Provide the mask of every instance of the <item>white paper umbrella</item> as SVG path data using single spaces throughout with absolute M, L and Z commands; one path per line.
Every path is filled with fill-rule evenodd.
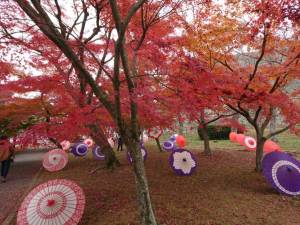
M 81 188 L 75 183 L 69 180 L 61 179 L 52 180 L 45 183 L 41 184 L 33 189 L 27 196 L 22 203 L 19 209 L 17 217 L 17 224 L 20 225 L 74 225 L 78 224 L 83 214 L 85 205 L 85 196 Z
M 61 170 L 65 167 L 68 162 L 68 154 L 60 149 L 55 149 L 46 153 L 43 158 L 43 167 L 47 170 L 51 172 L 53 172 Z

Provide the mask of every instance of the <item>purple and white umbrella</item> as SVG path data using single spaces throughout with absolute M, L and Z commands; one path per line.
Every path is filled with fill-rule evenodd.
M 187 150 L 183 149 L 177 149 L 173 151 L 169 158 L 169 162 L 171 167 L 173 170 L 177 175 L 186 176 L 192 175 L 196 169 L 197 165 L 197 162 L 195 157 L 192 153 Z
M 263 166 L 263 173 L 268 182 L 279 192 L 288 195 L 292 196 L 296 196 L 300 195 L 300 162 L 293 158 L 293 157 L 286 153 L 275 151 L 265 155 L 262 162 Z
M 95 146 L 92 151 L 94 159 L 99 160 L 104 160 L 105 158 L 105 156 L 100 147 L 101 146 Z
M 77 143 L 73 145 L 72 148 L 71 152 L 76 156 L 81 156 L 79 157 L 85 156 L 88 152 L 88 146 L 86 144 L 82 143 Z
M 140 147 L 140 148 L 142 155 L 144 161 L 146 161 L 147 157 L 148 153 L 147 155 L 147 149 L 146 151 L 145 147 Z M 133 160 L 129 151 L 127 151 L 127 158 L 130 163 L 134 162 L 133 161 Z
M 163 144 L 163 149 L 167 151 L 174 151 L 176 149 L 176 145 L 175 142 L 174 142 L 169 139 L 170 140 L 165 141 Z
M 176 139 L 178 135 L 179 134 L 174 134 L 168 139 L 171 141 L 176 143 Z

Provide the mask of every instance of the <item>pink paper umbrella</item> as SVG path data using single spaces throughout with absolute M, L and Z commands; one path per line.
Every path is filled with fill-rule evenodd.
M 68 161 L 68 154 L 60 149 L 55 149 L 46 153 L 43 158 L 43 167 L 47 170 L 51 172 L 53 172 L 61 170 L 65 167 Z
M 247 136 L 244 138 L 244 144 L 248 150 L 253 151 L 257 150 L 256 149 L 257 143 L 255 139 L 251 137 Z
M 63 150 L 68 150 L 69 149 L 71 145 L 69 141 L 65 140 L 61 142 L 60 145 L 61 145 Z
M 17 225 L 74 225 L 78 224 L 83 214 L 85 206 L 85 196 L 83 190 L 75 183 L 69 180 L 61 179 L 57 179 L 55 180 L 51 180 L 45 183 L 39 185 L 32 190 L 27 196 L 22 203 L 18 211 L 17 218 Z
M 83 143 L 87 145 L 88 147 L 92 147 L 94 143 L 92 139 L 88 138 L 89 139 L 85 139 Z

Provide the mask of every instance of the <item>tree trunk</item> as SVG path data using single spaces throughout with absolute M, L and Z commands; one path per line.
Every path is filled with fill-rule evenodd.
M 156 143 L 159 150 L 161 153 L 163 151 L 160 144 L 159 138 L 155 138 Z
M 262 170 L 262 164 L 263 152 L 264 144 L 266 140 L 263 136 L 262 134 L 258 133 L 257 134 L 257 139 L 256 156 L 256 165 L 255 169 L 257 172 L 261 172 Z
M 203 126 L 198 128 L 198 129 L 200 132 L 202 136 L 204 143 L 204 154 L 208 156 L 210 156 L 212 153 L 210 147 L 209 138 L 207 130 L 207 126 L 205 125 L 201 125 Z
M 125 144 L 131 155 L 133 159 L 133 168 L 135 176 L 136 185 L 137 191 L 137 195 L 139 204 L 139 208 L 141 223 L 139 224 L 144 225 L 157 225 L 157 224 L 154 213 L 152 207 L 150 196 L 146 174 L 144 166 L 144 164 L 138 141 L 135 141 L 126 137 L 125 138 Z
M 269 130 L 270 133 L 274 133 L 276 130 L 276 119 L 277 115 L 276 113 L 276 109 L 273 109 L 272 112 L 272 117 L 270 121 Z M 278 142 L 278 138 L 277 140 L 276 136 L 272 136 L 271 139 L 273 141 Z
M 183 136 L 184 124 L 178 117 L 179 128 L 178 132 L 181 136 L 182 134 Z
M 105 160 L 106 166 L 108 169 L 114 169 L 116 165 L 117 166 L 120 166 L 120 163 L 117 158 L 111 146 L 110 145 L 104 132 L 101 128 L 101 127 L 96 124 L 91 124 L 87 126 L 89 127 L 91 131 L 91 135 L 96 144 L 99 145 L 101 149 L 105 156 Z

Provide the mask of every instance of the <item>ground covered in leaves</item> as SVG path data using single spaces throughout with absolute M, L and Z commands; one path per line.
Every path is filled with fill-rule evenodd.
M 198 162 L 198 168 L 195 174 L 189 177 L 180 177 L 175 175 L 170 168 L 168 162 L 169 152 L 160 153 L 154 148 L 150 147 L 146 167 L 152 198 L 156 215 L 160 224 L 173 225 L 273 225 L 300 225 L 300 199 L 282 196 L 276 193 L 266 182 L 262 174 L 254 172 L 254 153 L 243 151 L 215 151 L 212 157 L 206 157 L 199 151 L 195 150 L 192 152 L 196 155 Z M 100 163 L 90 158 L 75 158 L 70 155 L 70 162 L 64 170 L 56 173 L 43 172 L 39 178 L 38 183 L 57 178 L 64 178 L 73 180 L 79 184 L 84 190 L 87 200 L 85 212 L 80 224 L 103 225 L 139 224 L 138 220 L 136 196 L 133 173 L 130 165 L 126 160 L 125 152 L 117 153 L 122 163 L 121 167 L 112 172 L 102 169 L 93 174 L 89 174 L 91 170 L 97 167 Z

